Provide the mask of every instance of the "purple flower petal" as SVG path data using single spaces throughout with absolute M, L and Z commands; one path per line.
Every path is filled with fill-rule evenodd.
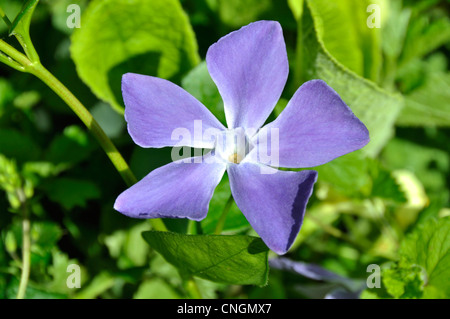
M 125 106 L 125 118 L 128 123 L 128 130 L 135 143 L 143 147 L 149 147 L 184 146 L 212 148 L 212 142 L 203 141 L 202 136 L 194 136 L 194 125 L 199 125 L 201 119 L 201 129 L 196 131 L 201 133 L 210 128 L 221 130 L 226 129 L 204 105 L 187 92 L 178 86 L 166 80 L 154 77 L 130 73 L 126 73 L 122 79 L 122 89 Z M 178 128 L 191 135 L 186 143 L 180 144 L 177 134 L 172 140 L 172 134 Z
M 230 129 L 240 127 L 257 129 L 261 127 L 272 111 L 281 95 L 287 79 L 289 70 L 286 48 L 280 23 L 273 21 L 259 21 L 244 27 L 223 37 L 209 48 L 206 58 L 209 73 L 216 84 L 223 99 L 228 126 Z
M 135 218 L 187 218 L 198 221 L 204 219 L 207 214 L 210 200 L 211 200 L 214 190 L 222 178 L 226 169 L 226 165 L 222 163 L 208 163 L 204 160 L 210 155 L 206 155 L 203 159 L 201 163 L 196 163 L 201 157 L 182 160 L 165 165 L 153 171 L 136 184 L 125 191 L 117 198 L 114 207 L 118 211 L 125 215 Z
M 269 248 L 279 254 L 286 253 L 293 243 L 301 227 L 307 202 L 312 193 L 313 186 L 317 178 L 317 171 L 305 171 L 295 172 L 281 171 L 251 163 L 242 163 L 238 165 L 233 164 L 228 167 L 228 172 L 232 194 L 237 205 L 243 213 L 253 228 L 259 235 Z M 269 169 L 272 174 L 267 174 Z
M 363 123 L 354 115 L 349 107 L 345 104 L 337 93 L 322 80 L 313 80 L 305 83 L 299 88 L 278 118 L 261 129 L 259 133 L 253 138 L 253 142 L 258 145 L 249 156 L 255 161 L 259 161 L 270 166 L 268 162 L 262 161 L 256 150 L 277 148 L 279 153 L 279 167 L 299 168 L 317 166 L 328 162 L 338 157 L 362 148 L 369 142 L 369 132 Z M 273 129 L 278 129 L 279 145 L 275 145 L 271 137 Z

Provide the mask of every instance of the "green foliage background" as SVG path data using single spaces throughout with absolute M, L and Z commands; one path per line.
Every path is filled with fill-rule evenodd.
M 222 101 L 203 61 L 208 47 L 224 35 L 253 21 L 266 19 L 279 21 L 283 27 L 290 64 L 290 75 L 283 96 L 269 120 L 279 115 L 297 88 L 306 80 L 320 78 L 334 88 L 370 130 L 371 143 L 363 149 L 316 168 L 319 176 L 301 231 L 293 247 L 285 257 L 292 261 L 319 265 L 346 280 L 313 280 L 292 269 L 270 269 L 266 260 L 278 257 L 266 249 L 233 202 L 224 226 L 225 236 L 211 236 L 230 194 L 228 179 L 224 178 L 214 193 L 207 219 L 192 226 L 184 220 L 164 220 L 172 233 L 151 232 L 150 222 L 128 218 L 113 210 L 114 200 L 126 187 L 104 153 L 79 120 L 61 100 L 38 79 L 0 65 L 0 298 L 15 298 L 21 274 L 22 222 L 20 212 L 24 202 L 31 215 L 31 273 L 26 298 L 184 298 L 188 294 L 182 282 L 193 274 L 204 298 L 321 298 L 340 291 L 362 298 L 450 298 L 450 210 L 449 206 L 450 134 L 450 1 L 446 0 L 144 0 L 41 0 L 32 19 L 31 36 L 43 64 L 85 104 L 128 161 L 138 178 L 170 161 L 170 149 L 143 149 L 136 146 L 126 132 L 120 86 L 122 73 L 133 72 L 163 77 L 180 85 L 204 103 L 221 121 L 225 121 Z M 381 288 L 366 288 L 367 267 L 372 264 L 381 265 Z M 81 29 L 67 28 L 67 6 L 74 3 L 81 7 Z M 81 265 L 81 288 L 69 289 L 66 284 L 69 264 Z M 0 6 L 11 20 L 21 11 L 22 1 L 0 0 Z M 376 3 L 380 9 L 380 28 L 369 28 L 366 21 L 375 22 L 367 7 Z M 8 38 L 7 26 L 0 21 L 0 36 L 18 48 L 13 38 Z

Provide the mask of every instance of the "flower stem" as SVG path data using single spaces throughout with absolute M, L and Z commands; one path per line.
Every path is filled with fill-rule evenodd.
M 91 114 L 77 98 L 51 73 L 39 63 L 33 63 L 31 66 L 26 68 L 28 72 L 34 75 L 40 79 L 46 84 L 67 104 L 82 121 L 97 140 L 127 185 L 130 186 L 134 185 L 138 181 L 121 154 Z M 161 219 L 150 219 L 150 222 L 155 230 L 163 231 L 167 231 L 166 227 Z
M 21 201 L 22 221 L 22 270 L 20 282 L 18 291 L 16 299 L 24 299 L 26 293 L 26 289 L 28 284 L 30 272 L 30 251 L 31 247 L 30 232 L 30 222 L 28 208 L 26 202 L 26 197 L 21 189 L 20 192 L 19 197 Z
M 87 127 L 97 140 L 128 186 L 135 184 L 137 180 L 133 174 L 125 161 L 114 145 L 91 114 L 71 92 L 57 79 L 46 69 L 41 64 L 37 64 L 27 70 L 40 79 L 46 84 L 58 95 L 63 99 Z
M 230 196 L 226 203 L 224 207 L 221 215 L 218 221 L 215 229 L 214 234 L 219 235 L 223 230 L 228 212 L 230 211 L 231 206 L 233 203 L 233 198 L 231 194 Z
M 74 112 L 82 121 L 97 140 L 127 185 L 131 186 L 135 184 L 137 180 L 123 157 L 92 115 L 80 101 L 51 73 L 39 62 L 39 58 L 33 56 L 32 60 L 2 40 L 0 40 L 0 51 L 8 57 L 8 61 L 12 61 L 23 68 L 14 67 L 21 71 L 33 74 L 41 80 L 59 96 Z M 153 229 L 161 231 L 168 231 L 161 219 L 150 219 Z M 7 64 L 13 67 L 15 65 Z M 0 62 L 6 62 L 2 60 Z
M 192 277 L 188 278 L 190 279 L 184 281 L 184 287 L 191 299 L 202 299 L 202 296 L 198 286 L 196 283 L 194 278 Z

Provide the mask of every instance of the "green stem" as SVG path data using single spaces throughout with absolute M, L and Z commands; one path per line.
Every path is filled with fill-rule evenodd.
M 303 54 L 304 56 L 303 47 L 304 49 L 303 42 L 303 32 L 302 17 L 299 17 L 297 21 L 297 35 L 295 56 L 295 60 L 296 64 L 295 66 L 293 86 L 294 86 L 295 90 L 305 81 L 303 61 Z
M 221 215 L 218 221 L 215 229 L 214 234 L 218 235 L 222 233 L 225 223 L 227 215 L 233 203 L 233 198 L 231 194 L 230 196 L 226 203 L 224 207 Z
M 40 63 L 38 58 L 34 58 L 34 62 L 30 61 L 26 56 L 2 40 L 0 40 L 0 50 L 13 59 L 18 63 L 23 66 L 23 71 L 34 75 L 44 82 L 50 88 L 67 104 L 82 121 L 97 140 L 127 185 L 131 186 L 135 184 L 137 180 L 126 162 L 120 153 L 91 114 L 81 102 L 51 73 Z M 153 229 L 161 231 L 168 231 L 161 219 L 150 219 Z
M 23 235 L 22 244 L 22 270 L 20 282 L 18 291 L 17 295 L 17 299 L 24 299 L 26 293 L 26 289 L 28 284 L 30 272 L 30 252 L 31 248 L 30 231 L 30 222 L 28 210 L 26 202 L 26 198 L 21 189 L 22 196 L 20 196 L 21 200 L 22 222 L 22 237 Z
M 82 121 L 97 140 L 127 185 L 131 186 L 137 183 L 137 179 L 120 153 L 92 115 L 76 97 L 51 73 L 39 63 L 33 63 L 28 67 L 26 68 L 28 72 L 34 75 L 40 79 L 56 93 L 74 112 Z M 150 219 L 150 222 L 155 230 L 164 231 L 168 231 L 161 219 Z
M 202 299 L 202 296 L 197 284 L 196 283 L 194 278 L 192 277 L 185 281 L 184 282 L 184 287 L 191 299 Z
M 59 96 L 63 99 L 87 127 L 97 140 L 128 186 L 135 184 L 137 180 L 133 174 L 125 161 L 114 145 L 91 114 L 71 92 L 57 79 L 46 69 L 40 64 L 35 64 L 27 71 L 40 79 L 46 84 Z
M 1 7 L 0 8 L 0 16 L 4 21 L 8 28 L 8 30 L 11 26 L 11 22 L 6 15 Z

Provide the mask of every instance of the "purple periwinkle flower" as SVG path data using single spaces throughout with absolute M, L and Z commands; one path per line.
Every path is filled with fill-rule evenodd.
M 270 249 L 279 254 L 285 254 L 293 243 L 302 225 L 306 205 L 317 179 L 317 172 L 312 170 L 295 171 L 281 171 L 271 167 L 300 168 L 314 167 L 361 148 L 369 142 L 369 133 L 364 124 L 357 118 L 334 90 L 321 80 L 314 80 L 304 83 L 297 91 L 277 119 L 261 128 L 279 100 L 287 80 L 289 68 L 285 44 L 281 27 L 277 21 L 257 21 L 225 36 L 209 48 L 206 58 L 208 70 L 223 99 L 228 128 L 224 127 L 205 106 L 183 89 L 168 81 L 154 77 L 128 73 L 123 76 L 122 86 L 128 130 L 135 143 L 143 147 L 157 148 L 180 145 L 178 141 L 173 139 L 172 133 L 181 128 L 191 133 L 192 139 L 183 141 L 184 146 L 212 149 L 210 153 L 203 156 L 176 161 L 154 170 L 139 182 L 125 191 L 117 198 L 114 208 L 125 215 L 136 218 L 187 218 L 198 221 L 205 218 L 214 190 L 227 170 L 234 200 L 251 225 Z M 220 136 L 231 135 L 244 138 L 245 143 L 220 143 Z M 267 149 L 277 154 L 277 165 L 273 165 L 272 157 L 261 156 L 260 149 Z M 205 138 L 210 130 L 221 133 L 211 139 Z M 200 120 L 202 134 L 198 134 Z M 226 145 L 219 149 L 218 144 Z

